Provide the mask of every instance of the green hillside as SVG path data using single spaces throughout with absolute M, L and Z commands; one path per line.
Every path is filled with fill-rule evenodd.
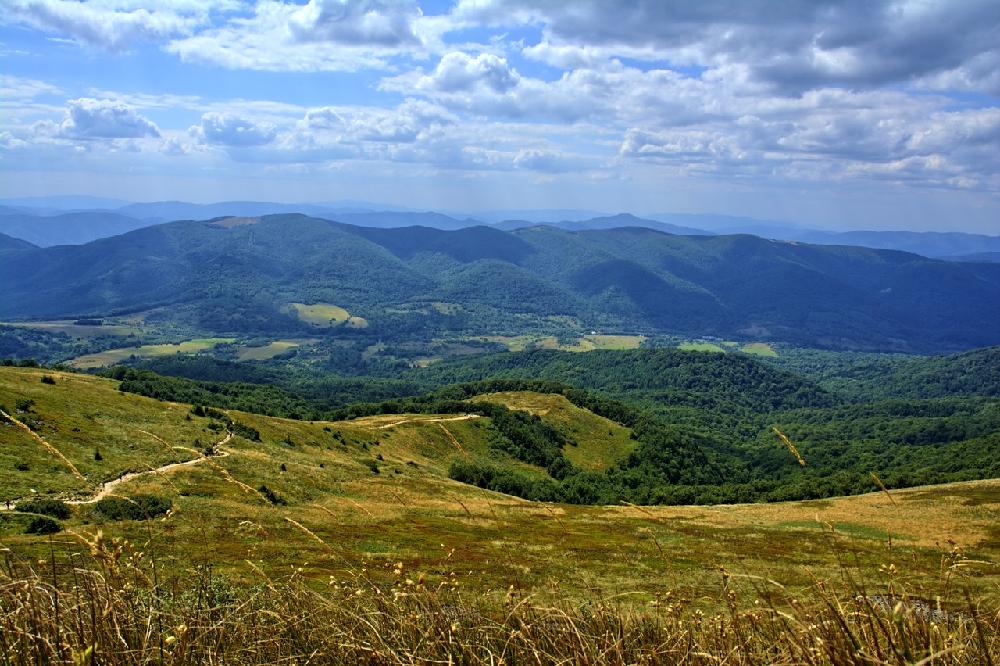
M 667 504 L 767 501 L 825 497 L 874 491 L 879 486 L 872 473 L 891 488 L 991 477 L 1000 474 L 1000 414 L 994 397 L 956 393 L 944 398 L 887 398 L 875 401 L 827 390 L 807 378 L 775 368 L 746 354 L 643 349 L 578 353 L 549 351 L 498 354 L 442 363 L 391 379 L 328 376 L 313 379 L 290 372 L 247 372 L 243 365 L 168 361 L 155 366 L 185 373 L 200 368 L 203 380 L 159 376 L 151 372 L 118 368 L 107 374 L 122 381 L 121 390 L 152 397 L 295 418 L 338 419 L 394 413 L 446 413 L 503 419 L 498 448 L 518 460 L 545 470 L 542 477 L 524 478 L 483 460 L 448 469 L 453 478 L 522 497 L 586 504 L 614 503 Z M 581 436 L 565 423 L 549 430 L 467 401 L 482 393 L 513 392 L 551 393 L 631 429 L 631 447 L 607 441 L 600 445 L 618 453 L 594 456 L 593 447 L 567 448 Z M 775 433 L 775 426 L 792 438 L 806 464 L 801 466 Z
M 114 380 L 28 368 L 0 368 L 0 402 L 35 435 L 9 423 L 0 426 L 0 473 L 6 498 L 77 498 L 61 528 L 91 538 L 96 529 L 145 545 L 178 572 L 190 566 L 211 566 L 219 575 L 248 582 L 258 580 L 258 569 L 276 575 L 295 566 L 307 580 L 323 585 L 364 567 L 373 581 L 392 582 L 394 567 L 436 584 L 460 570 L 461 584 L 472 590 L 504 590 L 510 585 L 544 595 L 586 595 L 592 587 L 630 591 L 642 605 L 669 589 L 695 600 L 718 585 L 705 566 L 751 572 L 779 571 L 783 585 L 808 586 L 816 575 L 839 570 L 838 549 L 850 546 L 856 568 L 882 561 L 887 534 L 914 577 L 929 581 L 939 574 L 941 543 L 950 540 L 969 550 L 969 584 L 985 592 L 997 580 L 995 527 L 998 486 L 993 482 L 894 492 L 894 506 L 881 494 L 819 502 L 715 508 L 580 507 L 534 503 L 450 481 L 447 470 L 457 461 L 488 461 L 524 476 L 542 479 L 545 472 L 497 450 L 493 418 L 450 414 L 380 414 L 339 422 L 296 421 L 241 412 L 214 413 L 119 392 Z M 629 451 L 628 431 L 561 398 L 535 392 L 510 392 L 474 397 L 534 412 L 546 424 L 573 438 L 579 462 L 594 466 L 611 464 Z M 171 514 L 154 522 L 109 519 L 92 500 L 103 484 L 107 497 L 154 495 L 171 507 Z M 0 540 L 19 555 L 48 553 L 48 538 L 23 534 L 28 514 L 0 511 Z M 52 547 L 67 553 L 80 546 L 77 538 L 57 536 Z M 809 560 L 811 574 L 795 565 Z
M 124 635 L 132 655 L 196 663 L 199 655 L 224 653 L 251 663 L 323 654 L 340 661 L 401 663 L 429 655 L 480 654 L 485 645 L 529 661 L 542 644 L 547 654 L 601 663 L 623 634 L 632 650 L 674 661 L 697 645 L 730 656 L 737 650 L 752 664 L 775 655 L 773 643 L 817 640 L 816 627 L 828 627 L 817 646 L 835 645 L 837 657 L 852 654 L 848 637 L 873 645 L 941 627 L 933 640 L 961 646 L 974 662 L 996 651 L 974 637 L 996 635 L 992 617 L 1000 581 L 1000 486 L 995 479 L 812 501 L 710 506 L 575 505 L 533 501 L 455 481 L 456 469 L 500 469 L 502 481 L 540 489 L 557 487 L 549 471 L 522 459 L 536 435 L 590 476 L 639 458 L 649 470 L 648 445 L 641 422 L 632 427 L 596 413 L 619 409 L 615 403 L 576 391 L 450 389 L 432 402 L 410 403 L 408 413 L 378 413 L 342 421 L 302 421 L 160 401 L 122 391 L 116 380 L 42 369 L 0 366 L 0 448 L 0 540 L 5 566 L 0 573 L 0 602 L 5 610 L 3 639 L 18 653 L 91 655 L 118 659 L 115 637 Z M 444 397 L 469 398 L 460 414 L 431 412 Z M 953 620 L 933 625 L 909 609 L 938 608 Z M 892 622 L 877 599 L 901 598 Z M 372 659 L 373 640 L 394 658 Z M 870 413 L 857 427 L 879 430 Z M 680 460 L 698 462 L 688 450 Z
M 308 327 L 286 310 L 289 303 L 333 303 L 368 321 L 370 339 L 413 341 L 443 335 L 518 335 L 530 329 L 579 334 L 595 327 L 620 332 L 718 336 L 724 339 L 783 341 L 818 347 L 909 351 L 965 349 L 999 343 L 1000 316 L 993 305 L 1000 300 L 1000 266 L 938 261 L 900 252 L 770 241 L 751 236 L 674 236 L 649 229 L 627 228 L 575 232 L 549 227 L 532 227 L 508 232 L 482 227 L 445 231 L 421 227 L 372 230 L 295 214 L 168 223 L 78 246 L 12 250 L 0 269 L 0 278 L 8 288 L 0 312 L 4 318 L 97 316 L 154 309 L 159 322 L 181 323 L 205 337 L 241 334 L 304 335 Z M 454 303 L 449 312 L 426 310 L 428 302 Z

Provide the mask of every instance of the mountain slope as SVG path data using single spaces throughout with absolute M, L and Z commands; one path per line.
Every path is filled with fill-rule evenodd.
M 266 222 L 225 226 L 225 222 L 178 222 L 141 229 L 124 236 L 104 239 L 82 246 L 66 246 L 20 253 L 0 268 L 0 276 L 10 287 L 10 298 L 0 306 L 2 313 L 34 316 L 99 312 L 147 307 L 163 303 L 204 302 L 219 298 L 232 304 L 233 299 L 260 300 L 271 305 L 296 301 L 326 301 L 353 306 L 373 298 L 404 299 L 430 286 L 425 279 L 405 267 L 386 250 L 365 241 L 327 221 L 293 215 L 268 217 Z
M 295 214 L 168 223 L 87 244 L 20 251 L 0 266 L 0 278 L 9 290 L 0 308 L 3 317 L 49 317 L 144 309 L 160 304 L 185 304 L 209 330 L 239 330 L 240 320 L 233 308 L 256 308 L 275 313 L 290 302 L 327 303 L 364 310 L 362 317 L 416 301 L 450 301 L 462 306 L 488 305 L 504 312 L 574 316 L 584 325 L 692 335 L 741 336 L 834 347 L 909 351 L 966 349 L 1000 343 L 1000 265 L 937 261 L 901 252 L 771 241 L 751 236 L 679 236 L 638 227 L 574 232 L 541 225 L 506 233 L 486 226 L 447 231 L 422 227 L 369 229 Z M 484 334 L 473 318 L 464 325 L 471 334 Z M 252 330 L 267 330 L 263 320 Z
M 24 240 L 0 233 L 0 252 L 6 252 L 27 250 L 36 248 L 36 246 Z
M 0 232 L 27 241 L 37 246 L 46 247 L 57 245 L 74 245 L 121 234 L 151 225 L 149 221 L 134 218 L 109 211 L 85 211 L 65 213 L 49 216 L 26 214 L 8 214 L 0 215 Z
M 682 235 L 711 235 L 711 232 L 691 227 L 678 225 L 660 221 L 640 218 L 630 214 L 624 213 L 615 215 L 594 217 L 588 219 L 545 222 L 545 225 L 573 231 L 630 228 L 634 227 L 652 229 L 666 233 Z M 508 219 L 494 224 L 494 228 L 510 231 L 539 225 L 538 222 L 516 219 Z

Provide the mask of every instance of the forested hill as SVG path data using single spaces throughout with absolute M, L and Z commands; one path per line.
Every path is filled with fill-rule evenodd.
M 25 250 L 34 248 L 35 246 L 26 241 L 0 233 L 0 252 L 19 250 Z
M 1000 397 L 1000 347 L 995 346 L 946 356 L 913 356 L 845 353 L 836 354 L 812 350 L 788 350 L 779 357 L 768 359 L 769 363 L 810 379 L 834 393 L 855 400 L 870 400 L 890 398 L 919 399 L 947 398 L 956 396 L 993 398 Z
M 505 391 L 553 392 L 634 429 L 637 444 L 634 452 L 599 476 L 572 469 L 549 455 L 542 463 L 552 476 L 549 498 L 575 502 L 695 503 L 811 498 L 878 490 L 873 471 L 889 488 L 1000 475 L 1000 413 L 994 394 L 996 349 L 939 358 L 898 359 L 881 368 L 870 368 L 870 380 L 888 386 L 884 400 L 825 390 L 809 377 L 788 372 L 747 356 L 661 349 L 623 351 L 506 353 L 445 362 L 391 379 L 322 376 L 310 379 L 287 370 L 238 376 L 253 383 L 232 384 L 160 377 L 148 371 L 116 367 L 107 374 L 122 381 L 120 389 L 163 399 L 262 412 L 278 416 L 338 419 L 381 413 L 466 413 L 479 409 L 463 401 L 476 395 L 487 402 L 502 400 Z M 532 489 L 512 482 L 492 467 L 464 467 L 455 472 L 459 480 L 537 499 Z M 197 359 L 163 361 L 154 366 L 188 374 L 183 366 L 202 363 L 201 376 L 225 378 L 228 366 Z M 902 398 L 891 393 L 917 377 L 929 387 L 929 394 Z M 797 454 L 787 449 L 772 427 L 792 438 Z M 542 441 L 528 432 L 519 442 Z
M 813 383 L 795 374 L 777 369 L 746 355 L 697 353 L 672 349 L 641 349 L 623 351 L 599 350 L 583 354 L 546 350 L 517 353 L 502 353 L 443 362 L 424 369 L 414 370 L 401 377 L 432 386 L 497 378 L 530 378 L 556 381 L 665 405 L 684 405 L 708 411 L 747 410 L 760 413 L 781 409 L 828 406 L 838 402 L 833 396 Z
M 297 215 L 169 223 L 82 245 L 13 251 L 0 266 L 0 280 L 6 287 L 0 318 L 97 315 L 162 305 L 189 307 L 203 316 L 202 326 L 221 332 L 239 327 L 262 332 L 295 328 L 283 311 L 289 302 L 333 302 L 371 320 L 406 303 L 454 302 L 466 315 L 440 325 L 472 334 L 490 332 L 467 314 L 491 313 L 491 326 L 511 315 L 574 316 L 586 326 L 697 335 L 748 336 L 813 346 L 908 351 L 958 350 L 1000 343 L 1000 265 L 943 262 L 900 252 L 770 241 L 752 236 L 676 236 L 648 229 L 628 228 L 576 232 L 541 226 L 507 232 L 479 226 L 447 232 L 428 228 L 370 229 Z

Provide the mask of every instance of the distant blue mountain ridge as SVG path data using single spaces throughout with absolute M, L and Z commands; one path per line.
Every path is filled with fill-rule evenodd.
M 206 203 L 167 201 L 138 203 L 109 198 L 71 195 L 0 199 L 0 233 L 40 246 L 81 244 L 168 221 L 210 219 L 229 216 L 253 217 L 293 212 L 370 228 L 428 227 L 441 230 L 453 230 L 482 225 L 508 231 L 544 224 L 570 231 L 578 231 L 636 227 L 680 235 L 715 235 L 748 234 L 765 238 L 825 245 L 845 245 L 904 251 L 935 258 L 945 258 L 956 261 L 996 262 L 1000 247 L 1000 236 L 957 232 L 933 232 L 856 230 L 840 232 L 810 229 L 785 222 L 716 214 L 660 213 L 640 217 L 629 213 L 610 214 L 584 209 L 510 209 L 469 213 L 425 211 L 362 201 L 339 201 L 319 203 L 296 203 L 241 201 Z

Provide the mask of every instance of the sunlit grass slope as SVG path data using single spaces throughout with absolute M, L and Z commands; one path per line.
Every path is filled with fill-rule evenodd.
M 78 552 L 83 534 L 123 535 L 180 570 L 205 565 L 236 581 L 260 581 L 261 571 L 276 575 L 293 569 L 317 585 L 362 569 L 370 579 L 391 581 L 398 566 L 435 584 L 461 574 L 462 585 L 479 590 L 515 589 L 555 599 L 615 594 L 625 604 L 643 606 L 669 593 L 698 606 L 718 597 L 721 568 L 733 575 L 758 576 L 798 590 L 845 575 L 869 576 L 888 563 L 905 566 L 916 586 L 938 584 L 944 557 L 962 559 L 954 574 L 983 599 L 997 601 L 1000 581 L 1000 481 L 984 481 L 812 502 L 706 507 L 569 506 L 534 503 L 460 484 L 446 477 L 450 462 L 466 457 L 522 466 L 489 448 L 489 419 L 446 415 L 386 415 L 345 422 L 302 422 L 230 411 L 229 417 L 259 432 L 259 442 L 236 435 L 213 456 L 167 473 L 142 475 L 116 488 L 116 494 L 151 493 L 171 498 L 173 513 L 155 522 L 103 522 L 88 506 L 78 506 L 51 543 L 58 553 Z M 34 401 L 29 410 L 13 414 L 81 470 L 87 480 L 81 482 L 44 447 L 15 425 L 0 425 L 0 487 L 9 499 L 33 494 L 86 498 L 103 479 L 200 455 L 191 445 L 221 440 L 220 419 L 190 415 L 190 407 L 119 393 L 113 380 L 21 368 L 0 368 L 0 402 L 6 411 L 27 398 Z M 489 399 L 534 412 L 576 438 L 580 464 L 607 465 L 628 449 L 628 431 L 595 416 L 575 412 L 559 398 L 536 393 L 492 394 Z M 51 548 L 47 537 L 23 535 L 13 520 L 0 521 L 0 544 L 20 556 L 43 556 Z M 54 377 L 55 385 L 40 382 L 45 373 Z M 283 503 L 268 500 L 262 485 Z M 93 460 L 98 447 L 104 460 Z

